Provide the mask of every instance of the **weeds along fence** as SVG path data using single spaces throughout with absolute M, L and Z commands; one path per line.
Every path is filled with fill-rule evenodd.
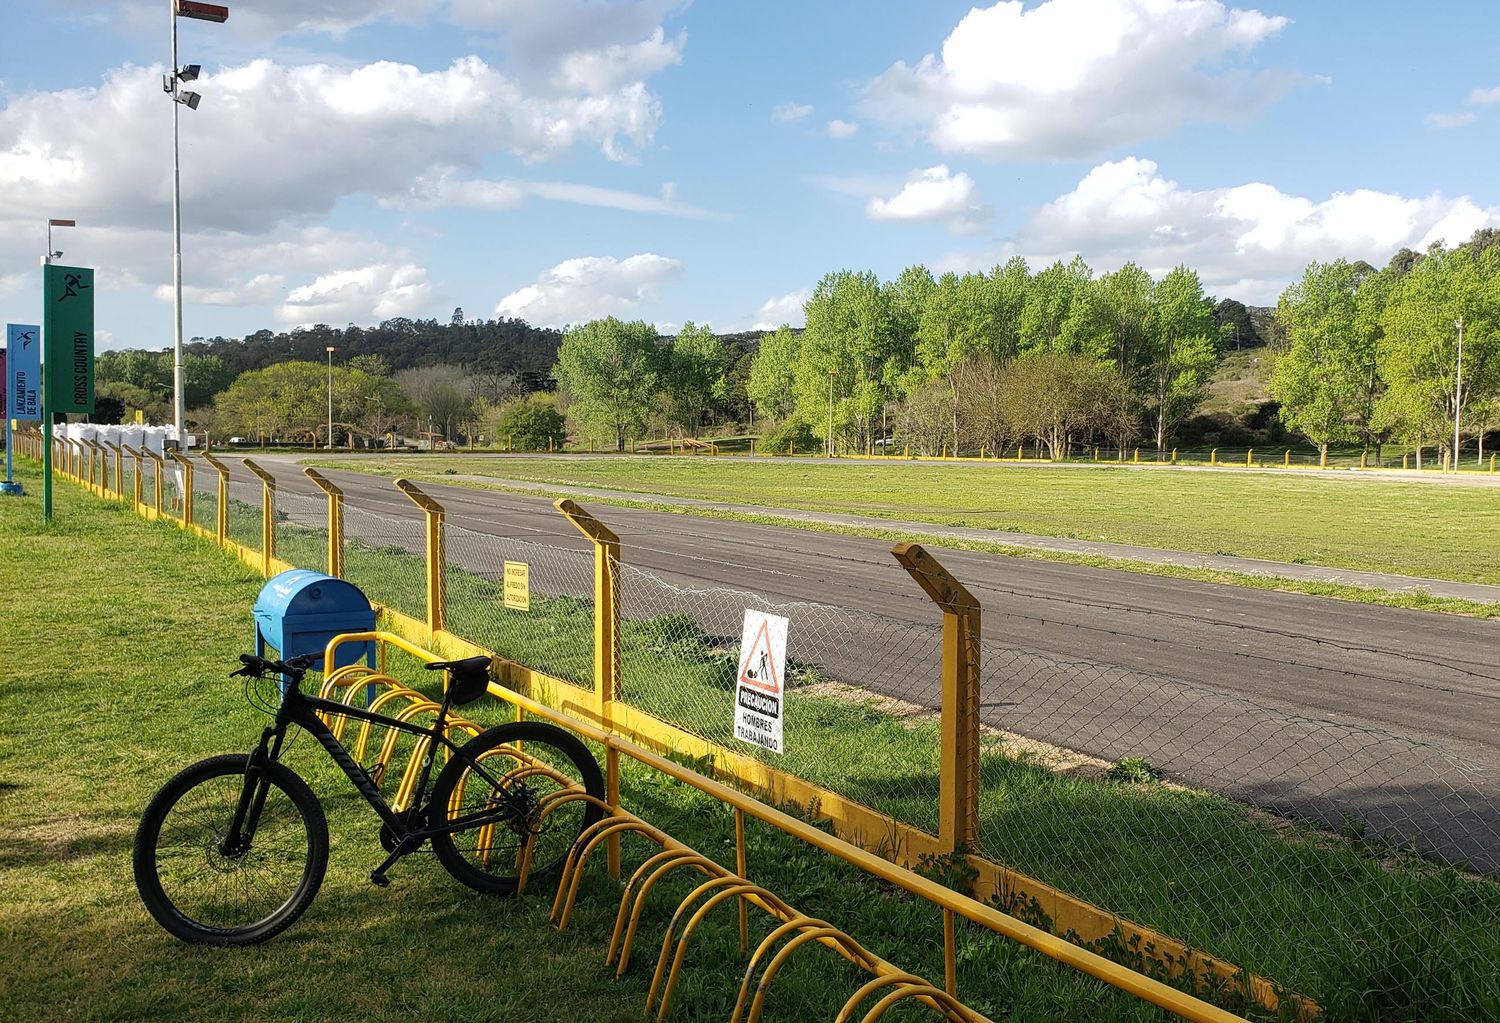
M 740 557 L 675 546 L 669 535 L 625 543 L 605 524 L 568 500 L 557 503 L 574 532 L 544 536 L 463 520 L 407 482 L 357 508 L 315 470 L 267 482 L 242 466 L 209 471 L 198 465 L 192 526 L 267 573 L 294 564 L 345 575 L 385 607 L 388 627 L 445 655 L 492 652 L 509 688 L 774 802 L 797 804 L 844 838 L 901 864 L 916 866 L 992 907 L 1133 969 L 1249 1015 L 1371 1020 L 1476 1020 L 1500 1015 L 1500 781 L 1483 765 L 1397 732 L 1310 715 L 1210 685 L 1029 648 L 1021 619 L 981 607 L 972 594 L 921 547 L 900 545 L 867 609 L 712 587 L 694 581 L 693 557 Z M 789 618 L 784 754 L 772 753 L 733 738 L 733 696 L 746 609 Z M 226 511 L 209 530 L 198 507 L 223 480 Z M 919 590 L 932 604 L 907 615 L 890 596 Z M 153 464 L 143 459 L 147 515 Z M 123 460 L 126 501 L 133 485 L 129 455 Z

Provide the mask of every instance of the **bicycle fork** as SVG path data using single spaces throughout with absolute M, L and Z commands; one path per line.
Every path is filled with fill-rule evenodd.
M 245 773 L 245 780 L 229 827 L 219 845 L 219 854 L 232 858 L 243 856 L 250 848 L 265 802 L 270 784 L 262 765 L 278 758 L 285 738 L 285 726 L 274 726 L 264 730 L 259 744 L 249 757 Z

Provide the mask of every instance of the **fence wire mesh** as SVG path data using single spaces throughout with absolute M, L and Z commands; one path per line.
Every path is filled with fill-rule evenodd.
M 215 535 L 217 528 L 218 486 L 218 474 L 208 463 L 199 463 L 194 466 L 193 481 L 193 523 Z
M 1312 997 L 1335 1019 L 1491 1019 L 1500 1001 L 1500 883 L 1499 780 L 1427 743 L 1365 725 L 1305 716 L 1265 703 L 1160 675 L 1046 655 L 990 640 L 984 647 L 980 844 L 983 854 L 1073 895 Z M 1011 905 L 1015 912 L 1049 926 L 1038 906 Z M 990 625 L 1004 630 L 1004 616 L 993 616 Z
M 482 533 L 447 523 L 444 530 L 446 569 L 444 579 L 448 629 L 519 663 L 592 690 L 594 684 L 593 622 L 594 618 L 594 554 L 521 539 Z M 505 564 L 525 565 L 529 595 L 526 610 L 504 605 Z
M 928 832 L 937 831 L 940 723 L 936 714 L 942 661 L 940 616 L 934 608 L 932 626 L 924 627 L 870 613 L 814 603 L 777 603 L 746 591 L 682 587 L 626 563 L 618 574 L 621 615 L 621 687 L 624 700 L 689 732 L 813 782 Z M 753 610 L 788 618 L 783 755 L 734 738 L 735 692 L 745 611 Z
M 259 552 L 263 546 L 262 527 L 262 487 L 246 470 L 232 470 L 230 476 L 227 532 L 231 540 L 253 551 Z
M 367 593 L 371 600 L 416 618 L 424 618 L 426 611 L 425 559 L 426 555 L 425 524 L 420 512 L 413 506 L 412 516 L 397 518 L 374 513 L 346 503 L 344 513 L 344 576 Z
M 327 570 L 327 500 L 279 489 L 276 493 L 275 538 L 275 556 L 297 568 Z

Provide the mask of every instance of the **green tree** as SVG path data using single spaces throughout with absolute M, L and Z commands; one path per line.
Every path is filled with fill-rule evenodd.
M 696 325 L 690 321 L 685 323 L 672 342 L 669 355 L 669 390 L 676 421 L 693 436 L 702 428 L 705 409 L 724 400 L 727 394 L 726 357 L 723 341 L 708 327 Z
M 1359 419 L 1364 388 L 1366 362 L 1373 364 L 1374 339 L 1362 331 L 1370 325 L 1361 318 L 1358 298 L 1359 278 L 1357 269 L 1344 259 L 1325 264 L 1310 263 L 1300 280 L 1285 290 L 1278 301 L 1278 315 L 1286 330 L 1288 347 L 1276 357 L 1270 382 L 1270 393 L 1280 404 L 1280 418 L 1288 428 L 1299 431 L 1319 447 L 1320 461 L 1325 461 L 1329 445 L 1355 439 L 1359 434 Z
M 1147 383 L 1147 413 L 1151 419 L 1158 455 L 1164 452 L 1175 426 L 1198 406 L 1220 355 L 1218 323 L 1214 319 L 1212 301 L 1205 297 L 1197 273 L 1179 265 L 1152 288 L 1152 317 L 1142 362 Z
M 800 350 L 800 339 L 788 326 L 784 325 L 776 331 L 763 337 L 750 367 L 747 392 L 750 399 L 765 417 L 779 422 L 786 419 L 794 410 L 795 369 Z
M 568 400 L 568 414 L 580 429 L 613 437 L 616 451 L 623 451 L 627 440 L 639 435 L 657 398 L 663 358 L 659 337 L 653 325 L 638 321 L 627 323 L 611 317 L 571 329 L 564 336 L 554 373 Z
M 511 398 L 495 408 L 487 426 L 499 441 L 513 446 L 515 450 L 532 451 L 548 450 L 554 447 L 560 449 L 567 440 L 565 416 L 560 412 L 555 395 L 539 392 L 523 397 Z
M 1377 417 L 1410 443 L 1436 443 L 1452 456 L 1453 433 L 1479 426 L 1463 419 L 1470 402 L 1481 407 L 1500 391 L 1500 251 L 1490 247 L 1479 254 L 1464 246 L 1448 252 L 1436 245 L 1393 285 L 1380 321 L 1385 333 L 1379 346 L 1380 371 L 1387 387 L 1377 403 Z M 1463 345 L 1462 372 L 1460 376 L 1458 352 L 1461 321 Z
M 887 371 L 901 363 L 890 311 L 889 290 L 882 288 L 876 274 L 845 271 L 824 276 L 806 305 L 807 321 L 794 374 L 795 414 L 803 423 L 830 423 L 836 439 L 868 445 L 873 442 L 873 424 L 890 392 L 887 384 L 896 374 Z

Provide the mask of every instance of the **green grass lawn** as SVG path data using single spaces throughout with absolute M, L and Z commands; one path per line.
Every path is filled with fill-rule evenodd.
M 440 474 L 483 474 L 537 482 L 603 487 L 636 494 L 668 495 L 759 506 L 859 514 L 898 520 L 973 527 L 1472 582 L 1500 583 L 1500 546 L 1492 542 L 1500 490 L 1370 479 L 1344 481 L 1296 474 L 1173 472 L 1081 467 L 1063 469 L 918 463 L 837 465 L 702 458 L 496 459 L 378 457 L 339 463 L 337 467 L 441 479 Z
M 59 484 L 55 525 L 42 531 L 37 497 L 0 500 L 0 708 L 4 715 L 0 783 L 0 1017 L 21 1020 L 255 1019 L 638 1020 L 662 926 L 688 880 L 653 900 L 633 969 L 618 983 L 602 961 L 619 889 L 597 869 L 589 874 L 573 925 L 562 934 L 545 926 L 550 892 L 504 902 L 471 895 L 424 855 L 402 862 L 388 890 L 372 888 L 364 877 L 381 858 L 372 817 L 311 741 L 294 743 L 286 760 L 309 780 L 327 807 L 333 845 L 328 879 L 308 914 L 272 943 L 228 952 L 183 946 L 155 926 L 137 900 L 130 874 L 130 848 L 137 817 L 154 790 L 183 765 L 216 753 L 250 748 L 264 720 L 226 675 L 251 642 L 250 605 L 263 580 L 206 542 Z M 801 909 L 837 922 L 878 953 L 925 976 L 942 978 L 941 917 L 936 911 L 770 829 L 751 825 L 750 873 Z M 960 991 L 971 1005 L 998 1020 L 1159 1020 L 1163 1013 L 992 935 L 965 928 L 959 945 Z M 732 864 L 732 817 L 719 805 L 649 772 L 631 769 L 625 776 L 626 804 L 701 851 Z M 741 968 L 732 912 L 723 912 L 698 937 L 673 1008 L 676 1019 L 727 1019 Z M 830 1018 L 862 978 L 825 953 L 799 954 L 772 991 L 768 1019 Z M 20 475 L 32 495 L 40 483 L 28 465 Z M 627 844 L 627 867 L 647 851 Z M 913 1008 L 889 1019 L 928 1018 Z
M 1500 987 L 1490 967 L 1500 950 L 1500 886 L 1395 856 L 1379 842 L 1338 838 L 1292 822 L 1275 821 L 1219 796 L 1153 784 L 1117 784 L 1061 775 L 992 739 L 981 753 L 981 853 L 1087 900 L 1315 998 L 1340 1019 L 1468 1019 L 1481 1010 L 1500 1012 Z M 770 758 L 779 766 L 921 828 L 935 831 L 939 748 L 936 721 L 901 719 L 858 695 L 833 698 L 811 684 L 838 678 L 838 665 L 796 665 L 788 701 L 786 756 Z M 737 652 L 720 646 L 685 613 L 622 623 L 622 683 L 630 703 L 722 745 L 750 751 L 732 740 L 728 704 Z M 528 557 L 495 539 L 488 579 L 449 562 L 446 580 L 450 628 L 506 656 L 587 687 L 592 676 L 592 603 L 574 596 L 534 594 L 529 613 L 501 608 L 500 560 Z M 420 559 L 402 548 L 350 542 L 346 549 L 347 575 L 395 606 L 420 616 L 425 595 Z M 279 552 L 297 565 L 320 567 L 324 533 L 282 522 L 278 527 Z M 252 517 L 255 510 L 237 507 L 232 515 Z

